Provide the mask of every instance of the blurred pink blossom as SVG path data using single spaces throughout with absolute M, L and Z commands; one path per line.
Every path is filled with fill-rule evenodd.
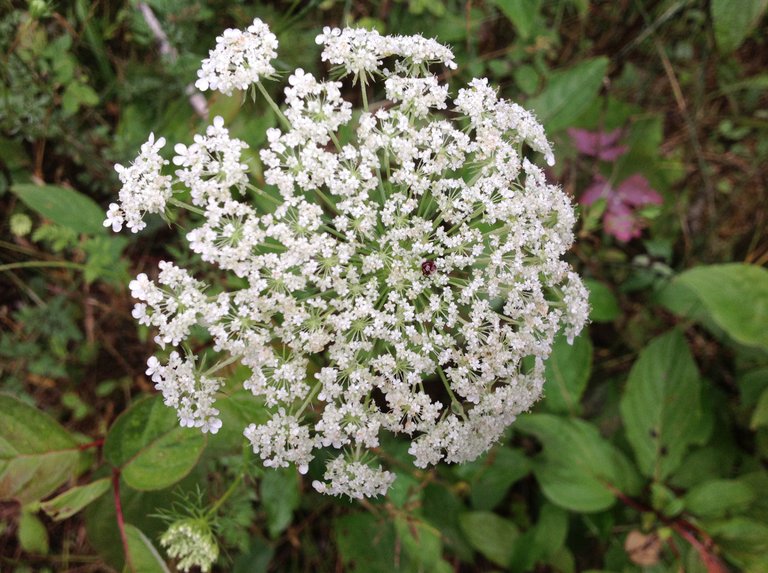
M 640 236 L 644 225 L 642 219 L 635 214 L 635 210 L 643 205 L 652 204 L 660 205 L 663 201 L 662 197 L 656 191 L 651 188 L 647 179 L 641 175 L 635 174 L 626 179 L 614 189 L 609 181 L 599 174 L 595 176 L 592 183 L 582 195 L 579 201 L 585 205 L 590 205 L 602 198 L 606 199 L 606 207 L 603 217 L 604 230 L 609 234 L 624 242 Z
M 610 132 L 592 131 L 582 129 L 570 128 L 567 131 L 577 150 L 583 155 L 592 156 L 604 161 L 614 161 L 629 150 L 627 145 L 615 145 L 624 133 L 622 129 L 618 128 Z

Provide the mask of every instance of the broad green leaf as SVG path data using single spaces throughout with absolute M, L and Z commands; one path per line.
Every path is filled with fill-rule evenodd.
M 531 467 L 529 460 L 521 451 L 512 449 L 508 447 L 499 447 L 493 449 L 488 455 L 483 457 L 484 461 L 482 466 L 472 478 L 472 486 L 470 492 L 470 499 L 473 508 L 477 510 L 491 510 L 495 507 L 505 498 L 510 486 L 530 473 Z
M 33 513 L 29 511 L 22 511 L 19 520 L 17 533 L 20 546 L 26 552 L 37 554 L 48 554 L 49 550 L 49 538 L 47 530 L 45 526 L 39 518 Z
M 702 386 L 697 369 L 685 340 L 679 331 L 674 330 L 656 338 L 644 349 L 631 369 L 625 391 L 620 404 L 620 408 L 628 439 L 634 450 L 638 466 L 643 474 L 662 480 L 678 468 L 689 446 L 696 443 L 701 444 L 706 438 L 701 429 L 710 422 L 701 405 Z
M 587 385 L 591 372 L 593 350 L 591 340 L 586 333 L 582 334 L 573 340 L 573 344 L 569 344 L 564 336 L 558 336 L 553 344 L 552 353 L 546 363 L 545 377 L 546 381 L 544 389 L 545 395 L 543 405 L 548 412 L 576 415 L 580 412 L 580 399 Z
M 516 423 L 517 430 L 535 435 L 543 445 L 542 453 L 535 459 L 534 472 L 545 496 L 558 506 L 575 512 L 598 512 L 614 505 L 616 493 L 634 494 L 639 490 L 641 483 L 636 470 L 623 454 L 600 435 L 596 427 L 585 421 L 546 414 L 523 415 Z
M 684 272 L 674 279 L 674 283 L 679 283 L 694 291 L 714 321 L 736 341 L 749 346 L 757 346 L 768 349 L 768 274 L 768 269 L 748 264 L 733 263 L 720 265 L 701 266 Z
M 292 520 L 293 512 L 298 506 L 300 500 L 299 496 L 298 483 L 296 472 L 293 468 L 280 468 L 266 471 L 260 485 L 261 502 L 266 512 L 268 529 L 270 537 L 275 538 L 286 529 Z
M 427 523 L 411 516 L 406 517 L 401 515 L 395 518 L 395 529 L 398 538 L 405 552 L 410 558 L 411 563 L 419 570 L 432 571 L 442 559 L 442 544 L 440 531 Z
M 597 96 L 607 69 L 608 59 L 604 57 L 600 57 L 583 61 L 569 69 L 555 72 L 550 77 L 548 83 L 543 92 L 528 102 L 528 107 L 534 109 L 538 118 L 545 126 L 550 133 L 563 129 L 571 125 L 586 111 Z
M 242 451 L 244 441 L 242 429 L 250 423 L 260 424 L 269 421 L 269 413 L 262 400 L 254 396 L 252 392 L 241 389 L 228 394 L 227 399 L 217 403 L 217 407 L 220 411 L 219 416 L 222 421 L 222 426 L 216 434 L 208 437 L 207 454 L 222 454 Z
M 768 366 L 751 370 L 740 375 L 737 381 L 740 396 L 739 401 L 741 405 L 747 408 L 755 408 L 762 394 L 768 387 Z
M 555 554 L 547 558 L 546 563 L 552 570 L 563 573 L 576 573 L 576 564 L 574 555 L 566 546 L 562 546 Z
M 611 290 L 602 282 L 592 279 L 585 279 L 584 282 L 589 291 L 590 319 L 595 322 L 611 322 L 620 316 L 621 312 L 617 299 Z
M 0 500 L 16 499 L 23 505 L 40 499 L 50 494 L 76 474 L 82 454 L 77 448 L 78 444 L 66 430 L 50 417 L 33 407 L 11 396 L 0 394 Z
M 707 531 L 727 554 L 735 554 L 741 557 L 760 555 L 764 556 L 768 550 L 768 525 L 748 518 L 740 517 L 735 517 L 729 520 L 715 523 L 710 526 Z
M 394 530 L 391 523 L 377 520 L 376 516 L 366 513 L 354 513 L 339 518 L 334 521 L 334 529 L 336 541 L 344 571 L 364 573 L 392 573 L 399 570 L 396 566 L 395 548 L 396 544 Z
M 60 521 L 68 518 L 77 513 L 104 494 L 110 487 L 110 478 L 103 478 L 86 485 L 74 487 L 50 500 L 46 501 L 41 504 L 41 508 L 49 517 L 55 521 Z
M 267 573 L 270 569 L 270 564 L 275 553 L 275 549 L 263 539 L 259 537 L 252 537 L 250 544 L 247 550 L 236 557 L 233 564 L 232 573 Z
M 421 494 L 421 482 L 409 474 L 404 472 L 396 472 L 396 478 L 394 482 L 387 492 L 387 498 L 395 507 L 402 508 L 408 503 L 418 502 Z
M 539 562 L 555 555 L 564 545 L 568 529 L 568 514 L 562 509 L 550 503 L 545 503 L 541 508 L 538 519 L 534 525 L 520 537 L 516 543 L 513 557 L 510 565 L 511 571 L 523 573 L 534 570 L 534 565 Z
M 716 41 L 719 48 L 723 53 L 728 53 L 738 48 L 750 32 L 759 22 L 768 4 L 768 0 L 711 0 L 711 12 Z
M 711 444 L 695 449 L 685 456 L 679 468 L 672 473 L 667 481 L 672 486 L 676 488 L 689 489 L 704 481 L 726 476 L 735 462 L 737 452 L 734 444 L 728 443 L 716 446 Z
M 465 535 L 473 547 L 491 561 L 502 567 L 506 567 L 510 562 L 514 548 L 514 544 L 519 536 L 519 530 L 514 523 L 491 512 L 478 511 L 462 513 L 459 517 L 459 522 Z
M 685 494 L 684 499 L 686 509 L 697 516 L 704 518 L 710 518 L 721 517 L 730 514 L 737 513 L 746 509 L 755 498 L 755 493 L 749 485 L 736 480 L 712 480 L 697 485 Z
M 138 490 L 152 490 L 165 488 L 179 481 L 192 470 L 205 446 L 205 438 L 198 430 L 180 427 L 174 410 L 165 406 L 160 396 L 153 396 L 135 402 L 130 408 L 118 417 L 108 432 L 104 446 L 104 458 L 115 467 L 121 469 L 121 473 L 127 484 Z
M 531 37 L 538 27 L 540 4 L 539 0 L 493 0 L 493 2 L 504 14 L 512 23 L 520 37 L 525 40 Z
M 130 560 L 126 559 L 126 564 L 123 570 L 126 573 L 171 573 L 157 550 L 145 534 L 133 525 L 126 523 L 125 528 L 128 547 L 130 554 Z
M 462 561 L 472 561 L 472 551 L 461 532 L 458 517 L 467 508 L 452 490 L 445 486 L 430 482 L 423 490 L 421 512 L 424 518 L 439 529 L 445 542 Z
M 51 185 L 17 184 L 10 188 L 19 198 L 28 207 L 50 221 L 79 233 L 97 234 L 107 232 L 102 223 L 105 218 L 104 211 L 89 197 L 73 189 Z

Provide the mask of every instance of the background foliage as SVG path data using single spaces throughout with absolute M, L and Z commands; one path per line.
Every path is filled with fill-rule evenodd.
M 11 571 L 172 571 L 174 563 L 156 549 L 166 515 L 193 503 L 217 505 L 218 571 L 351 571 L 674 572 L 768 571 L 768 256 L 766 193 L 768 178 L 768 39 L 764 0 L 460 0 L 296 1 L 154 0 L 150 2 L 2 1 L 0 5 L 0 376 L 0 569 Z M 476 76 L 489 76 L 505 96 L 535 110 L 556 144 L 558 164 L 551 174 L 583 207 L 572 259 L 591 289 L 592 325 L 572 346 L 559 340 L 547 367 L 546 398 L 512 427 L 504 441 L 474 463 L 419 472 L 410 463 L 405 444 L 391 440 L 382 449 L 399 476 L 388 497 L 359 505 L 320 496 L 308 486 L 319 465 L 304 480 L 292 470 L 265 471 L 252 459 L 237 428 L 260 417 L 260 405 L 247 393 L 234 391 L 222 405 L 223 430 L 213 437 L 180 428 L 142 373 L 152 338 L 131 319 L 127 280 L 168 256 L 184 260 L 183 237 L 158 219 L 137 237 L 114 236 L 101 227 L 104 207 L 118 191 L 114 162 L 128 163 L 150 131 L 185 142 L 204 125 L 185 91 L 216 35 L 227 26 L 242 27 L 257 16 L 269 22 L 281 41 L 281 60 L 314 72 L 321 66 L 313 37 L 323 25 L 355 24 L 390 33 L 423 33 L 454 45 L 460 67 L 451 80 L 455 86 Z M 238 115 L 241 99 L 214 97 L 209 103 L 254 150 L 275 120 L 267 108 Z M 145 18 L 150 7 L 167 37 L 164 50 Z M 589 201 L 584 193 L 598 180 L 608 184 L 600 199 Z M 232 389 L 245 373 L 231 371 Z

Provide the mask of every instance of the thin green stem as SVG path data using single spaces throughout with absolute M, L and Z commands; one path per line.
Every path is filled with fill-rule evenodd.
M 451 399 L 451 409 L 454 409 L 454 405 L 458 409 L 460 414 L 463 419 L 466 419 L 466 415 L 464 409 L 462 405 L 456 397 L 452 390 L 445 374 L 440 366 L 437 366 L 437 370 L 443 384 L 445 388 Z
M 215 515 L 218 510 L 234 492 L 243 480 L 243 475 L 241 472 L 237 477 L 232 483 L 222 496 L 216 501 L 206 513 L 205 518 L 209 518 Z
M 271 201 L 277 205 L 281 205 L 282 201 L 278 198 L 275 197 L 263 190 L 255 186 L 250 183 L 246 183 L 246 187 L 252 191 L 265 198 Z
M 271 97 L 266 89 L 260 81 L 256 81 L 256 86 L 271 108 L 275 113 L 279 119 L 283 123 L 286 128 L 290 129 L 291 125 L 290 123 L 274 100 Z
M 169 201 L 170 204 L 174 205 L 194 213 L 201 215 L 206 215 L 204 210 L 194 206 L 175 198 L 171 198 Z
M 65 261 L 27 261 L 23 262 L 9 263 L 0 266 L 0 272 L 7 271 L 19 268 L 38 268 L 42 267 L 67 268 L 78 270 L 85 270 L 86 266 L 82 264 Z
M 362 78 L 360 82 L 361 88 L 361 93 L 363 106 L 363 110 L 367 113 L 369 108 L 367 94 L 367 83 L 365 78 Z
M 334 202 L 324 193 L 323 193 L 319 188 L 315 190 L 316 193 L 322 200 L 335 214 L 339 214 L 338 210 Z
M 302 414 L 319 392 L 322 387 L 322 384 L 319 380 L 317 383 L 311 390 L 295 415 L 298 419 Z
M 223 361 L 218 362 L 211 367 L 203 373 L 203 376 L 209 376 L 215 373 L 240 359 L 242 357 L 239 355 L 233 355 Z

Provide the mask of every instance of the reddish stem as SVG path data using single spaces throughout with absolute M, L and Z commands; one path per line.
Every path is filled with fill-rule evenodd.
M 680 517 L 671 519 L 661 514 L 657 511 L 628 496 L 609 483 L 605 483 L 609 490 L 624 504 L 638 511 L 646 513 L 653 513 L 661 522 L 670 527 L 684 539 L 696 550 L 707 569 L 708 573 L 728 573 L 728 569 L 720 560 L 712 550 L 715 544 L 709 535 L 684 518 Z M 701 537 L 703 541 L 699 539 L 697 535 Z
M 120 472 L 118 469 L 114 469 L 112 478 L 113 492 L 117 523 L 124 551 L 126 563 L 130 571 L 134 573 L 136 571 L 133 564 L 129 548 L 121 502 L 120 497 L 120 490 L 119 486 L 120 476 Z
M 104 442 L 104 438 L 100 438 L 91 442 L 80 444 L 77 448 L 80 452 L 91 448 L 97 448 L 103 446 Z

